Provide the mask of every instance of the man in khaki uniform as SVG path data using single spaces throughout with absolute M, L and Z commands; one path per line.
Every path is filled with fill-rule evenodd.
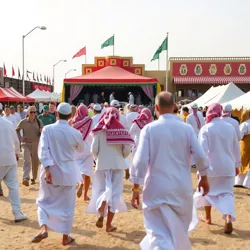
M 38 151 L 38 145 L 40 137 L 40 136 L 43 126 L 42 122 L 36 117 L 36 109 L 34 106 L 30 106 L 28 110 L 28 117 L 25 119 L 21 120 L 16 129 L 20 141 L 21 141 L 24 151 L 24 159 L 23 176 L 23 180 L 22 184 L 26 186 L 30 186 L 29 185 L 31 166 L 32 164 L 32 174 L 31 185 L 34 185 L 37 178 L 38 166 L 39 166 Z M 23 136 L 21 136 L 20 131 L 23 130 Z

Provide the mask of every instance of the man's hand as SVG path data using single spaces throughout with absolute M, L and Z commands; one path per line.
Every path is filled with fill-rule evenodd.
M 140 192 L 133 192 L 131 201 L 131 205 L 136 209 L 138 209 L 138 207 L 140 204 Z
M 201 176 L 201 179 L 198 184 L 198 190 L 200 193 L 201 189 L 202 188 L 203 188 L 203 192 L 204 191 L 202 195 L 203 196 L 207 195 L 207 194 L 209 191 L 209 186 L 207 178 L 207 176 Z
M 237 168 L 235 169 L 236 173 L 235 171 L 235 176 L 238 176 L 239 174 L 239 168 Z
M 47 184 L 52 184 L 52 176 L 49 170 L 49 168 L 48 166 L 45 170 L 45 179 Z

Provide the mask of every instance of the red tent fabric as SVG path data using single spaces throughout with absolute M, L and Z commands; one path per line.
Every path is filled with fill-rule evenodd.
M 27 97 L 23 95 L 17 91 L 13 88 L 1 88 L 0 86 L 0 102 L 35 102 L 35 99 Z
M 120 67 L 116 66 L 108 66 L 96 71 L 92 73 L 85 75 L 72 78 L 64 79 L 64 83 L 111 83 L 109 84 L 116 83 L 132 83 L 143 84 L 147 83 L 152 84 L 152 83 L 156 83 L 159 81 L 155 78 L 153 78 L 137 75 L 132 73 Z

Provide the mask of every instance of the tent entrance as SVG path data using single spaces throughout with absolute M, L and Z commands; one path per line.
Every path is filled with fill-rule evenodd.
M 103 92 L 104 92 L 106 101 L 109 102 L 109 97 L 112 92 L 115 92 L 115 99 L 116 99 L 120 102 L 128 102 L 128 93 L 131 92 L 134 94 L 135 98 L 135 104 L 136 102 L 136 97 L 139 93 L 141 97 L 141 103 L 145 105 L 149 104 L 151 101 L 150 99 L 145 93 L 142 89 L 141 86 L 121 86 L 113 85 L 109 86 L 105 85 L 107 86 L 84 86 L 81 92 L 80 93 L 72 103 L 75 105 L 84 102 L 85 105 L 88 105 L 93 102 L 92 96 L 95 93 L 99 95 Z M 70 94 L 70 86 L 66 84 L 65 89 L 65 101 L 68 102 Z M 86 98 L 86 93 L 88 93 L 90 97 L 91 98 Z M 154 97 L 156 93 L 156 90 L 154 87 Z

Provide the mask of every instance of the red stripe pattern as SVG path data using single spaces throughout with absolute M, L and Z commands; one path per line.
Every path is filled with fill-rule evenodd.
M 227 84 L 231 82 L 235 83 L 236 84 L 250 84 L 250 76 L 240 76 L 238 77 L 174 77 L 174 84 Z

